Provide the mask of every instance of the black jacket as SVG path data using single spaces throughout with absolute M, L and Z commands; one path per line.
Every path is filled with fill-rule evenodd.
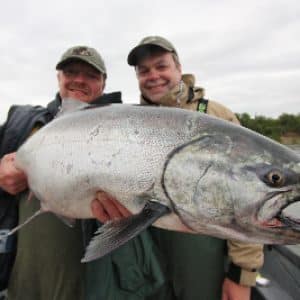
M 26 105 L 22 106 L 13 106 L 10 108 L 6 122 L 0 126 L 0 159 L 6 154 L 14 152 L 18 149 L 31 133 L 34 128 L 43 126 L 52 120 L 58 111 L 61 104 L 61 99 L 58 93 L 54 100 L 47 105 L 47 107 Z M 16 197 L 9 194 L 0 188 L 0 237 L 18 224 L 18 210 Z M 6 288 L 16 252 L 16 235 L 14 235 L 5 240 L 0 240 L 0 291 Z M 114 93 L 106 94 L 94 100 L 91 104 L 98 104 L 121 103 L 121 92 L 115 92 Z

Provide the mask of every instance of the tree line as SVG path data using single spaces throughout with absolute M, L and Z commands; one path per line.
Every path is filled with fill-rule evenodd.
M 280 142 L 283 136 L 289 135 L 293 135 L 300 139 L 300 114 L 295 115 L 286 113 L 282 114 L 277 118 L 273 118 L 262 116 L 256 116 L 253 118 L 247 113 L 243 113 L 241 114 L 236 114 L 238 118 L 242 125 L 252 130 L 269 137 Z

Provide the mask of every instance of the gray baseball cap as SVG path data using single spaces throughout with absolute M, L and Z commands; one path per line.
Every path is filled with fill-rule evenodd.
M 177 51 L 170 41 L 162 37 L 158 36 L 148 36 L 141 40 L 139 44 L 131 50 L 128 56 L 127 60 L 128 64 L 132 66 L 136 66 L 138 62 L 138 60 L 145 52 L 145 48 L 151 47 L 152 46 L 156 46 L 173 53 L 178 57 Z
M 62 56 L 59 62 L 57 63 L 56 68 L 58 70 L 62 69 L 68 62 L 75 61 L 82 61 L 92 66 L 102 74 L 106 74 L 106 68 L 104 62 L 104 61 L 101 56 L 96 49 L 90 47 L 84 46 L 75 46 L 70 48 L 69 48 Z

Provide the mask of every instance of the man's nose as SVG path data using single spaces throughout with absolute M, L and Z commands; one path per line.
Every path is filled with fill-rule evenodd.
M 80 82 L 84 82 L 86 80 L 86 76 L 84 72 L 78 71 L 80 72 L 77 72 L 73 78 L 74 81 Z
M 151 70 L 150 70 L 148 74 L 148 78 L 146 79 L 153 81 L 157 80 L 158 78 L 159 80 L 159 72 L 157 70 L 153 69 Z

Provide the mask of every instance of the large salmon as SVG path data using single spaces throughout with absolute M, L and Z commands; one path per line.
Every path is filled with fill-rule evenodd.
M 300 200 L 300 157 L 291 150 L 267 138 L 240 126 L 203 114 L 175 108 L 147 107 L 130 105 L 111 105 L 94 108 L 72 100 L 64 100 L 64 113 L 32 136 L 17 152 L 17 165 L 27 173 L 30 189 L 41 202 L 41 211 L 49 211 L 67 218 L 92 218 L 90 203 L 97 191 L 102 190 L 114 196 L 135 215 L 129 218 L 108 223 L 100 229 L 89 247 L 84 261 L 104 255 L 128 240 L 153 223 L 153 225 L 172 230 L 184 231 L 187 226 L 191 231 L 223 238 L 271 244 L 289 244 L 300 243 L 300 220 L 284 213 L 285 208 Z

